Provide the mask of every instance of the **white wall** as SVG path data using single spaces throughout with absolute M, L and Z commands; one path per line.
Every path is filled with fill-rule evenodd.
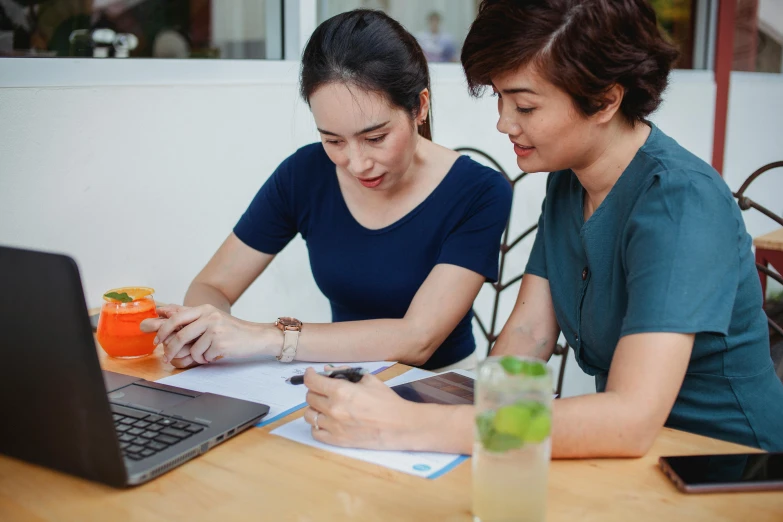
M 728 115 L 724 178 L 733 191 L 738 190 L 746 178 L 757 169 L 771 162 L 783 160 L 783 75 L 762 73 L 733 72 L 730 81 L 730 99 Z M 783 215 L 783 168 L 778 168 L 763 175 L 751 185 L 745 195 L 779 215 Z M 755 210 L 744 211 L 745 223 L 751 236 L 759 236 L 779 228 L 778 224 Z M 767 293 L 780 292 L 780 286 L 770 279 Z
M 297 63 L 279 62 L 265 68 L 263 83 L 245 84 L 168 85 L 24 88 L 0 89 L 0 169 L 0 242 L 72 253 L 81 266 L 89 305 L 96 306 L 104 289 L 131 284 L 155 286 L 158 300 L 180 302 L 188 284 L 229 232 L 256 191 L 280 161 L 300 145 L 316 139 L 307 108 L 296 98 Z M 312 321 L 329 320 L 325 302 L 312 281 L 303 242 L 297 240 L 270 269 L 270 277 L 262 278 L 237 307 L 238 316 L 270 319 L 281 313 L 298 313 Z M 307 275 L 300 283 L 299 274 Z
M 0 100 L 0 243 L 70 253 L 79 262 L 89 305 L 99 305 L 102 292 L 111 287 L 136 284 L 155 286 L 159 300 L 179 303 L 190 281 L 230 231 L 254 194 L 278 163 L 298 146 L 318 139 L 307 108 L 297 97 L 297 62 L 129 61 L 57 60 L 0 60 Z M 495 99 L 470 100 L 458 65 L 436 63 L 432 70 L 435 140 L 449 147 L 474 146 L 494 155 L 511 173 L 518 170 L 507 138 L 495 131 Z M 296 239 L 235 306 L 236 316 L 266 322 L 282 314 L 295 315 L 305 321 L 329 321 L 328 305 L 313 282 L 303 241 Z M 711 73 L 677 71 L 663 108 L 652 118 L 666 131 L 704 159 L 710 159 L 714 95 Z M 546 176 L 540 173 L 525 180 L 516 192 L 511 231 L 516 234 L 537 220 Z M 593 383 L 571 360 L 564 395 L 592 392 Z M 510 256 L 506 280 L 523 269 L 531 242 L 527 241 Z M 513 304 L 516 290 L 508 290 L 501 311 L 503 322 Z M 490 288 L 486 286 L 476 306 L 485 309 Z

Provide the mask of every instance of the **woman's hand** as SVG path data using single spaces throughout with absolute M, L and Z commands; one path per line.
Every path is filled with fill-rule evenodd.
M 416 404 L 401 398 L 374 375 L 365 375 L 358 384 L 322 376 L 309 367 L 304 375 L 304 383 L 309 390 L 306 399 L 309 406 L 304 415 L 305 421 L 312 426 L 312 435 L 315 440 L 337 446 L 372 449 L 411 449 L 413 443 L 409 436 L 415 431 L 416 415 Z
M 238 319 L 210 305 L 187 307 L 175 305 L 166 305 L 158 308 L 159 319 L 147 319 L 141 323 L 141 329 L 146 332 L 157 332 L 156 344 L 163 344 L 165 362 L 170 362 L 176 367 L 182 368 L 200 364 L 205 364 L 227 357 L 233 358 L 244 357 L 265 353 L 265 349 L 269 350 L 279 336 L 279 344 L 282 348 L 282 334 L 275 326 L 248 322 Z

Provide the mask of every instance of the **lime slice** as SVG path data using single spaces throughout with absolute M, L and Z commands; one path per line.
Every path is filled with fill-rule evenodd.
M 484 448 L 493 452 L 504 452 L 521 447 L 524 443 L 522 439 L 508 434 L 503 433 L 493 432 L 487 439 L 486 441 L 482 441 Z
M 486 411 L 476 416 L 476 424 L 480 441 L 482 445 L 486 450 L 494 452 L 502 452 L 521 447 L 524 443 L 521 436 L 517 436 L 512 434 L 499 432 L 496 428 L 495 424 L 498 414 L 494 411 Z M 505 415 L 507 420 L 501 420 L 501 428 L 505 423 L 509 423 L 514 415 L 513 411 L 512 414 L 506 413 Z
M 493 428 L 499 433 L 511 435 L 520 439 L 523 439 L 528 430 L 532 416 L 531 410 L 528 407 L 517 404 L 513 404 L 502 407 L 498 409 L 493 421 Z
M 525 442 L 532 443 L 540 443 L 546 440 L 546 438 L 551 434 L 551 418 L 548 412 L 542 412 L 542 413 L 532 418 L 527 428 L 527 431 L 523 438 Z

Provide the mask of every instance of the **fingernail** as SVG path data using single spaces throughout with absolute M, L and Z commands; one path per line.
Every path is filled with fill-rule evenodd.
M 167 357 L 165 355 L 163 358 L 164 363 L 168 363 L 169 362 Z
M 156 345 L 160 343 L 159 338 L 156 336 L 153 341 L 153 345 L 154 344 Z

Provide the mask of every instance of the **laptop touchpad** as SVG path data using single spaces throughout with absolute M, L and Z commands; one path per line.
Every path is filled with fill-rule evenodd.
M 107 394 L 111 402 L 118 404 L 132 406 L 136 405 L 141 407 L 158 411 L 175 406 L 184 402 L 192 399 L 192 396 L 185 395 L 141 386 L 133 384 Z

